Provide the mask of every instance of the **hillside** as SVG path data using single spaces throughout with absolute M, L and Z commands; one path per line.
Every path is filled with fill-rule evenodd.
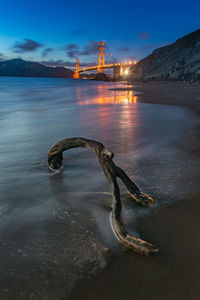
M 39 63 L 27 61 L 25 61 L 21 59 L 11 59 L 13 60 L 4 61 L 0 61 L 0 76 L 5 76 L 26 77 L 46 77 L 67 78 L 71 78 L 73 74 L 73 70 L 67 69 L 63 67 L 51 67 L 45 66 Z
M 200 80 L 200 30 L 198 30 L 185 36 L 179 39 L 171 45 L 159 48 L 153 51 L 152 54 L 138 62 L 136 65 L 131 68 L 130 73 L 130 80 L 141 80 L 145 81 L 152 80 L 177 80 L 193 82 L 199 80 Z

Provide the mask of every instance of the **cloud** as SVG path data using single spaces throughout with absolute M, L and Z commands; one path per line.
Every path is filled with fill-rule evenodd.
M 73 31 L 72 30 L 71 35 L 82 35 L 86 33 L 86 31 L 82 29 L 78 29 Z
M 148 32 L 140 32 L 137 37 L 139 40 L 147 40 L 151 39 L 151 34 Z
M 43 60 L 39 62 L 39 63 L 43 64 L 47 66 L 66 67 L 66 66 L 69 67 L 74 67 L 75 65 L 76 64 L 68 61 L 65 61 L 61 59 L 57 60 L 49 59 L 51 60 Z
M 64 50 L 65 50 L 68 57 L 71 58 L 75 58 L 79 56 L 80 54 L 79 50 L 79 46 L 75 44 L 69 44 L 63 48 L 61 49 Z
M 85 56 L 95 54 L 99 53 L 98 52 L 98 42 L 96 41 L 89 41 L 87 45 L 84 46 L 82 50 L 80 49 L 78 45 L 74 44 L 70 44 L 62 48 L 61 49 L 61 50 L 65 50 L 68 57 L 71 58 L 75 58 L 81 56 Z
M 7 60 L 8 58 L 2 53 L 0 53 L 0 61 Z
M 98 53 L 98 42 L 96 41 L 90 40 L 92 41 L 89 41 L 88 45 L 84 46 L 83 51 L 82 50 L 81 55 L 89 55 Z
M 131 50 L 131 48 L 129 47 L 124 47 L 117 49 L 121 52 L 127 52 Z
M 24 52 L 28 52 L 37 50 L 38 48 L 43 46 L 43 45 L 37 42 L 30 39 L 25 39 L 21 42 L 16 42 L 14 46 L 12 47 L 16 50 L 14 51 L 18 53 Z
M 48 52 L 52 52 L 53 50 L 53 48 L 48 48 L 44 49 L 44 51 L 42 52 L 42 56 L 45 57 L 50 53 Z
M 80 48 L 75 44 L 70 44 L 66 46 L 65 49 L 68 50 L 77 50 Z
M 79 51 L 75 50 L 70 50 L 72 51 L 67 51 L 67 56 L 70 58 L 77 58 L 79 55 L 80 54 Z

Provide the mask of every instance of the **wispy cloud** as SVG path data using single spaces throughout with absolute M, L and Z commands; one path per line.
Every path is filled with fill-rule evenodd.
M 41 60 L 39 63 L 49 66 L 65 67 L 74 67 L 75 65 L 75 63 L 74 63 L 60 59 L 58 60 L 49 59 L 51 60 Z
M 53 48 L 48 48 L 44 49 L 44 51 L 42 52 L 42 56 L 45 57 L 51 52 L 53 51 Z
M 98 52 L 98 42 L 96 41 L 90 40 L 87 45 L 85 45 L 81 50 L 78 45 L 74 44 L 69 44 L 61 49 L 61 50 L 65 50 L 68 57 L 71 58 L 75 58 L 79 56 L 86 56 L 90 55 L 95 54 Z
M 129 47 L 121 47 L 123 48 L 119 48 L 118 51 L 123 52 L 127 52 L 131 50 L 131 48 Z
M 69 44 L 64 48 L 67 50 L 77 50 L 80 48 L 75 44 Z
M 0 53 L 0 60 L 2 61 L 8 59 L 3 53 Z
M 137 37 L 139 40 L 147 40 L 151 39 L 151 34 L 148 32 L 140 32 Z
M 69 51 L 67 51 L 67 56 L 70 58 L 75 58 L 79 56 L 79 51 L 73 50 Z
M 78 57 L 80 53 L 79 50 L 79 46 L 75 44 L 69 44 L 67 45 L 61 49 L 64 50 L 65 50 L 68 57 L 70 58 L 74 58 Z
M 24 40 L 20 42 L 16 42 L 13 47 L 15 53 L 16 51 L 16 53 L 29 52 L 34 51 L 43 46 L 42 44 L 30 39 L 24 39 Z
M 98 50 L 98 43 L 99 42 L 95 41 L 92 40 L 87 43 L 89 44 L 84 47 L 82 53 L 81 51 L 81 55 L 87 55 L 96 54 Z

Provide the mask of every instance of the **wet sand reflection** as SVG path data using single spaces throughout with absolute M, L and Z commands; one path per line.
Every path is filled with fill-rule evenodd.
M 137 103 L 138 98 L 134 93 L 134 91 L 130 90 L 126 91 L 114 90 L 109 90 L 109 95 L 105 90 L 105 86 L 103 85 L 98 85 L 98 90 L 97 88 L 98 94 L 93 98 L 89 98 L 85 99 L 83 96 L 83 91 L 81 87 L 77 88 L 77 97 L 78 105 L 82 106 L 86 105 L 90 105 L 115 104 L 128 104 Z
M 77 88 L 77 99 L 78 105 L 82 107 L 79 112 L 79 126 L 83 128 L 87 127 L 86 134 L 89 137 L 100 140 L 104 143 L 112 145 L 112 150 L 116 151 L 117 155 L 122 155 L 128 151 L 132 151 L 132 156 L 134 151 L 134 140 L 136 140 L 139 130 L 138 130 L 140 122 L 138 107 L 138 96 L 131 90 L 120 90 L 122 86 L 121 84 L 115 85 L 116 90 L 112 89 L 113 85 L 100 84 L 94 88 L 96 88 L 96 93 L 85 92 L 84 88 L 80 87 Z M 95 136 L 92 135 L 93 131 L 92 127 L 98 128 Z M 118 139 L 122 142 L 118 143 Z M 137 153 L 136 147 L 135 150 Z

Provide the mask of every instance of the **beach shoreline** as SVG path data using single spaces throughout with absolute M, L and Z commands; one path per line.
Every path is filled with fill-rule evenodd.
M 132 90 L 137 92 L 141 92 L 142 94 L 138 96 L 140 102 L 150 103 L 157 104 L 171 105 L 182 106 L 191 109 L 200 115 L 200 82 L 198 82 L 191 84 L 186 83 L 182 82 L 164 82 L 156 82 L 140 83 L 133 86 Z
M 192 151 L 182 150 L 187 152 L 188 162 L 191 156 L 197 158 L 197 163 L 192 179 L 188 173 L 186 177 L 184 195 L 180 201 L 169 203 L 150 216 L 141 218 L 137 225 L 137 229 L 145 240 L 152 241 L 161 250 L 158 254 L 152 257 L 147 257 L 141 256 L 127 249 L 116 254 L 111 252 L 110 254 L 106 268 L 93 277 L 86 279 L 81 279 L 75 287 L 67 299 L 116 299 L 153 299 L 200 299 L 200 288 L 199 284 L 200 276 L 200 260 L 199 256 L 200 246 L 199 228 L 200 222 L 200 200 L 199 177 L 200 144 L 192 145 Z M 179 82 L 151 82 L 134 86 L 132 90 L 138 93 L 138 102 L 180 106 L 190 109 L 200 116 L 200 83 L 190 85 Z M 194 128 L 194 135 L 199 136 L 199 128 Z M 189 188 L 187 185 L 187 178 L 192 183 Z M 191 136 L 191 145 L 193 141 Z
M 100 83 L 93 81 L 53 79 L 5 78 L 1 80 L 1 112 L 2 142 L 1 157 L 2 174 L 0 186 L 1 200 L 1 241 L 1 285 L 0 298 L 5 300 L 16 299 L 97 299 L 126 300 L 139 299 L 200 299 L 200 260 L 199 255 L 200 249 L 199 226 L 200 215 L 199 178 L 200 161 L 199 150 L 199 115 L 195 112 L 198 102 L 198 89 L 193 85 L 189 87 L 195 103 L 193 111 L 178 104 L 187 92 L 183 84 L 167 83 L 155 83 L 135 86 L 125 83 Z M 154 206 L 145 208 L 135 204 L 123 186 L 119 182 L 123 207 L 122 218 L 127 231 L 153 244 L 160 251 L 155 255 L 150 257 L 142 256 L 126 247 L 115 238 L 110 223 L 110 215 L 112 200 L 109 186 L 94 154 L 83 149 L 68 151 L 64 156 L 62 172 L 54 174 L 47 169 L 46 156 L 51 145 L 65 137 L 83 136 L 103 142 L 115 154 L 114 162 L 122 167 L 143 192 L 155 197 L 156 202 Z M 169 93 L 174 106 L 169 104 Z M 161 102 L 154 105 L 154 101 Z

